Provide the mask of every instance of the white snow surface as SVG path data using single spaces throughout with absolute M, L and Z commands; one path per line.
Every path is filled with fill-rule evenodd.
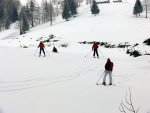
M 79 8 L 77 17 L 73 18 L 69 21 L 63 20 L 61 16 L 56 19 L 52 26 L 48 23 L 33 28 L 27 33 L 23 35 L 17 35 L 18 31 L 13 27 L 9 30 L 0 32 L 0 107 L 0 113 L 122 113 L 119 109 L 120 104 L 122 101 L 127 105 L 125 98 L 127 93 L 127 98 L 129 102 L 129 86 L 131 90 L 132 103 L 136 111 L 140 107 L 138 113 L 150 113 L 150 57 L 146 55 L 134 58 L 128 55 L 123 49 L 115 48 L 110 49 L 99 46 L 99 52 L 100 58 L 93 58 L 92 45 L 90 44 L 80 44 L 77 42 L 88 41 L 97 41 L 110 42 L 115 44 L 123 42 L 128 42 L 131 44 L 137 43 L 141 44 L 135 48 L 140 50 L 144 53 L 146 50 L 150 54 L 150 47 L 143 44 L 144 40 L 150 37 L 149 29 L 150 27 L 150 19 L 145 17 L 145 12 L 142 13 L 140 17 L 136 18 L 132 13 L 134 5 L 134 1 L 125 1 L 121 3 L 99 4 L 100 14 L 96 16 L 90 14 L 90 6 L 83 3 Z M 103 78 L 104 66 L 107 60 L 109 57 L 114 64 L 114 67 L 112 76 L 113 78 L 113 85 L 111 86 L 96 85 L 97 81 L 101 85 Z M 55 39 L 61 40 L 57 42 L 45 43 L 46 47 L 46 57 L 39 57 L 39 50 L 37 47 L 40 41 L 35 41 L 41 37 L 45 38 L 52 34 L 56 35 Z M 54 45 L 58 49 L 59 53 L 53 53 L 52 49 Z M 66 48 L 60 46 L 60 45 L 66 43 L 70 45 Z M 107 84 L 109 84 L 109 79 L 107 76 Z M 29 48 L 21 48 L 26 45 Z M 131 113 L 129 110 L 127 113 Z

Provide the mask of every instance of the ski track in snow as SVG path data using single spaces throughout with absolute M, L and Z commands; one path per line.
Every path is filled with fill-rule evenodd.
M 0 81 L 1 86 L 0 88 L 0 92 L 3 92 L 14 91 L 28 89 L 33 88 L 40 87 L 53 84 L 61 82 L 63 82 L 74 79 L 80 76 L 82 76 L 97 69 L 98 67 L 104 63 L 104 60 L 103 62 L 99 64 L 97 61 L 94 63 L 93 63 L 90 65 L 82 67 L 81 66 L 77 64 L 70 61 L 64 60 L 62 61 L 65 62 L 78 66 L 76 67 L 80 67 L 79 71 L 73 72 L 72 72 L 69 74 L 65 76 L 50 77 L 36 78 L 23 80 L 17 81 Z
M 94 71 L 98 68 L 99 68 L 98 71 L 100 68 L 100 72 L 96 75 L 99 76 L 100 74 L 101 71 L 102 73 L 103 67 L 102 63 L 103 65 L 105 62 L 106 61 L 99 62 L 101 63 L 97 62 L 97 61 L 87 66 L 83 66 L 83 68 L 81 65 L 71 62 L 72 61 L 63 60 L 63 62 L 69 63 L 81 68 L 79 70 L 75 72 L 71 72 L 67 75 L 65 76 L 49 77 L 44 77 L 28 79 L 17 81 L 0 81 L 1 86 L 0 88 L 0 92 L 5 92 L 12 91 L 23 90 L 33 88 L 45 86 L 50 85 L 57 83 L 63 82 L 74 79 L 78 77 L 82 76 L 86 74 Z M 114 79 L 119 78 L 119 79 L 114 81 L 116 85 L 117 84 L 121 84 L 130 80 L 130 76 L 123 75 L 125 76 L 119 75 L 120 76 L 116 75 L 113 75 Z M 84 63 L 83 61 L 82 63 Z M 101 65 L 102 67 L 100 67 Z

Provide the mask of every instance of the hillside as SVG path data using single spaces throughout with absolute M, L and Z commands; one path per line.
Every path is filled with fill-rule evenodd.
M 119 109 L 120 104 L 122 101 L 127 105 L 125 98 L 127 93 L 127 99 L 130 99 L 129 86 L 130 88 L 133 105 L 136 111 L 140 106 L 139 113 L 150 113 L 150 97 L 149 99 L 150 91 L 147 89 L 150 89 L 150 69 L 150 62 L 149 55 L 145 55 L 138 57 L 133 57 L 127 54 L 126 53 L 127 48 L 105 48 L 104 46 L 100 46 L 98 51 L 100 58 L 93 58 L 92 44 L 82 44 L 78 43 L 83 41 L 90 42 L 96 41 L 101 42 L 105 42 L 118 45 L 118 43 L 127 42 L 130 44 L 140 43 L 134 48 L 140 50 L 144 55 L 145 50 L 150 53 L 149 46 L 143 45 L 144 40 L 150 37 L 149 30 L 150 23 L 149 22 L 149 18 L 146 19 L 143 12 L 140 17 L 136 18 L 132 13 L 134 4 L 134 1 L 125 1 L 121 3 L 99 4 L 100 14 L 96 16 L 90 14 L 90 6 L 86 6 L 84 2 L 79 9 L 77 17 L 73 18 L 69 21 L 64 21 L 60 15 L 53 24 L 53 26 L 49 26 L 49 23 L 43 24 L 31 29 L 28 33 L 20 36 L 17 31 L 13 26 L 11 30 L 4 31 L 0 33 L 0 67 L 1 71 L 0 76 L 0 113 L 122 113 Z M 110 58 L 114 64 L 113 75 L 112 73 L 113 81 L 113 85 L 111 86 L 96 85 L 96 83 L 101 84 L 103 79 L 104 66 L 108 58 Z M 47 40 L 52 33 L 55 37 L 49 42 L 45 42 L 46 57 L 39 57 L 39 50 L 37 47 L 40 41 Z M 57 47 L 59 53 L 53 53 L 52 50 L 53 46 Z M 62 44 L 68 44 L 68 47 L 62 47 Z M 107 84 L 109 84 L 109 79 L 107 76 Z M 130 111 L 126 113 L 132 113 Z

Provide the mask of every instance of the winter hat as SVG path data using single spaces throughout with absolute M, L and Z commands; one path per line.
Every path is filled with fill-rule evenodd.
M 107 61 L 110 61 L 110 58 L 108 58 Z

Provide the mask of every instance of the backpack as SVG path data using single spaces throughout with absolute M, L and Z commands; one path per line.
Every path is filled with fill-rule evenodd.
M 110 68 L 112 71 L 114 64 L 113 66 L 113 62 L 111 62 L 109 70 Z
M 112 70 L 114 65 L 113 66 L 113 62 L 107 62 L 105 66 L 105 69 L 108 70 Z

